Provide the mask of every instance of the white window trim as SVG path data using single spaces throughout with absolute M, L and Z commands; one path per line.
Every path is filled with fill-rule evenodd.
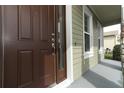
M 93 53 L 94 55 L 93 50 L 93 20 L 91 11 L 90 11 L 86 5 L 85 7 L 84 5 L 83 10 L 84 8 L 83 13 L 83 40 L 84 44 L 83 42 L 84 50 L 84 59 L 88 58 L 93 57 Z M 85 26 L 84 22 L 85 24 L 84 19 L 84 14 L 86 14 L 89 18 L 89 22 L 90 20 L 89 24 L 90 28 L 89 27 L 90 35 L 90 51 L 87 51 L 86 53 L 85 48 L 85 39 L 84 35 L 86 32 L 84 30 L 85 30 L 84 27 Z
M 84 56 L 84 60 L 85 59 L 92 57 L 93 57 L 93 51 L 88 51 L 90 52 L 85 52 Z

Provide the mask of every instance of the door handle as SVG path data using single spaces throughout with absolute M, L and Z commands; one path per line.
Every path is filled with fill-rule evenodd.
M 52 48 L 56 49 L 55 48 L 55 44 L 53 43 L 52 43 Z
M 55 53 L 55 43 L 52 43 L 52 54 L 54 57 Z

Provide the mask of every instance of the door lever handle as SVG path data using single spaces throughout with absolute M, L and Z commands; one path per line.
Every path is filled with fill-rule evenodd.
M 56 49 L 55 48 L 55 44 L 53 43 L 52 43 L 52 48 Z
M 56 44 L 52 43 L 52 54 L 54 57 L 55 53 L 55 45 Z

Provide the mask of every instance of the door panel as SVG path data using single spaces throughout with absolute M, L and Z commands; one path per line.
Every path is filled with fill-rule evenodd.
M 18 61 L 18 83 L 19 87 L 21 87 L 31 84 L 33 81 L 33 51 L 31 51 L 27 50 L 29 51 L 25 50 L 27 51 L 21 50 L 23 51 L 19 51 L 18 54 L 19 55 L 18 59 L 17 63 Z
M 4 34 L 4 38 L 5 48 L 4 46 L 5 51 L 4 56 L 5 56 L 4 60 L 5 60 L 4 87 L 46 87 L 55 82 L 55 55 L 51 55 L 54 51 L 52 44 L 51 38 L 55 38 L 50 35 L 53 33 L 55 33 L 54 24 L 55 17 L 54 12 L 55 11 L 54 6 L 3 6 L 4 20 L 4 30 L 5 28 Z
M 32 35 L 33 37 L 32 33 L 32 29 L 31 26 L 32 28 L 31 23 L 31 8 L 28 6 L 20 6 L 18 12 L 19 10 L 19 15 L 18 13 L 19 17 L 19 40 L 24 39 L 32 39 Z
M 40 39 L 43 40 L 48 40 L 47 36 L 48 34 L 48 7 L 44 6 L 43 5 L 41 9 L 40 7 L 40 20 L 41 24 L 40 22 L 40 28 L 42 32 L 40 34 Z M 41 15 L 44 14 L 44 16 Z
M 54 74 L 55 76 L 54 69 L 55 68 L 50 68 L 54 66 L 53 62 L 54 64 L 54 57 L 53 59 L 52 55 L 49 55 L 49 51 L 47 50 L 41 50 L 40 53 L 41 51 L 40 56 L 40 72 L 41 70 L 40 74 L 40 78 L 42 82 L 40 82 L 46 85 L 49 85 L 53 83 L 54 79 Z

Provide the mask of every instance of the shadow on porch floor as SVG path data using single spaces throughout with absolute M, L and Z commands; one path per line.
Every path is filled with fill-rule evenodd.
M 80 78 L 72 83 L 68 88 L 121 88 L 122 86 L 122 78 L 121 67 L 121 63 L 117 61 L 109 60 L 103 60 L 103 61 L 99 63 L 101 64 L 97 64 L 94 68 L 89 69 L 89 71 L 88 71 Z

